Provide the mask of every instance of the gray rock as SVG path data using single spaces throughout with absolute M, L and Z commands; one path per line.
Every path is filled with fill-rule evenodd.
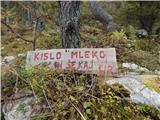
M 131 69 L 138 69 L 138 65 L 130 63 L 124 63 L 123 62 L 122 67 L 125 67 Z
M 143 36 L 148 36 L 148 32 L 144 29 L 139 29 L 141 30 L 136 30 L 137 34 Z
M 5 120 L 29 120 L 29 117 L 32 113 L 31 107 L 28 105 L 26 105 L 34 99 L 32 98 L 24 98 L 20 100 L 19 100 L 15 102 L 16 101 L 8 103 L 7 102 L 4 106 L 6 107 L 3 107 L 3 111 L 5 116 Z M 20 109 L 21 105 L 23 107 L 21 111 L 17 109 Z
M 5 120 L 30 120 L 31 116 L 33 117 L 33 116 L 45 113 L 47 113 L 49 112 L 45 110 L 51 110 L 49 109 L 48 109 L 47 104 L 45 102 L 41 103 L 37 103 L 36 100 L 37 99 L 33 96 L 31 91 L 22 91 L 18 93 L 17 93 L 10 98 L 15 98 L 11 100 L 6 100 L 3 106 L 2 105 L 2 110 L 4 114 Z M 15 99 L 16 98 L 18 99 Z
M 156 70 L 155 69 L 155 74 L 160 75 L 160 71 Z
M 142 78 L 141 78 L 137 76 L 132 77 L 126 76 L 127 77 L 116 78 L 105 82 L 110 85 L 111 85 L 115 83 L 118 83 L 122 85 L 127 89 L 130 91 L 131 95 L 130 99 L 131 99 L 132 102 L 139 103 L 143 103 L 148 105 L 153 106 L 160 110 L 160 94 L 146 87 L 143 83 L 143 82 Z
M 2 61 L 4 62 L 8 62 L 8 63 L 12 62 L 15 58 L 14 56 L 5 56 Z
M 122 67 L 123 67 L 134 70 L 138 72 L 143 72 L 141 71 L 148 72 L 150 71 L 148 69 L 137 65 L 138 64 L 130 63 L 122 63 Z
M 18 93 L 11 97 L 16 98 L 18 99 L 16 99 L 5 101 L 5 102 L 2 108 L 3 114 L 4 112 L 5 120 L 29 120 L 29 117 L 32 115 L 30 114 L 34 114 L 32 112 L 32 108 L 29 104 L 33 101 L 35 101 L 35 98 L 30 96 L 31 97 L 25 96 L 23 95 L 27 94 L 31 94 L 31 92 L 27 92 L 25 91 Z M 23 96 L 25 97 L 22 97 Z

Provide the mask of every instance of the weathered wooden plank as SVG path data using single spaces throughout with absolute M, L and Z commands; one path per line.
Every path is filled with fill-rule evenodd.
M 117 65 L 116 54 L 115 48 L 80 48 L 78 49 L 57 49 L 45 50 L 33 51 L 29 51 L 27 54 L 26 66 L 27 68 L 30 66 L 34 66 L 38 67 L 39 65 L 43 63 L 47 63 L 49 68 L 52 68 L 60 70 L 63 69 L 72 69 L 89 72 L 98 73 L 108 74 L 117 73 L 118 71 Z

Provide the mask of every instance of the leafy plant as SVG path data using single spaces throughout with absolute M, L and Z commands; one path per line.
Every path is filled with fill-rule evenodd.
M 115 32 L 106 34 L 103 38 L 102 36 L 102 41 L 103 47 L 112 47 L 116 48 L 117 58 L 117 60 L 121 62 L 124 61 L 130 51 L 130 50 L 127 44 L 128 40 L 126 35 L 125 32 L 126 31 L 121 30 L 120 32 L 116 31 Z
M 112 37 L 114 39 L 118 41 L 118 40 L 122 40 L 127 39 L 125 32 L 122 28 L 120 32 L 117 31 L 113 32 Z
M 138 106 L 125 99 L 127 97 L 129 97 L 129 92 L 122 86 L 118 84 L 111 86 L 103 85 L 99 86 L 98 77 L 99 76 L 86 74 L 82 72 L 70 71 L 54 71 L 42 65 L 42 67 L 38 69 L 36 68 L 32 68 L 28 71 L 24 71 L 20 74 L 23 78 L 28 80 L 32 84 L 29 84 L 30 87 L 34 92 L 40 103 L 45 101 L 50 109 L 49 115 L 52 116 L 47 119 L 54 117 L 54 119 L 61 119 L 65 120 L 72 119 L 81 119 L 86 120 L 95 119 L 99 120 L 100 119 L 136 119 L 142 119 L 146 118 L 143 112 L 139 112 Z M 150 113 L 146 115 L 150 117 Z M 152 109 L 156 111 L 158 110 Z M 39 120 L 40 118 L 36 118 Z
M 25 108 L 26 104 L 24 103 L 22 103 L 18 106 L 17 111 L 23 113 L 25 112 Z

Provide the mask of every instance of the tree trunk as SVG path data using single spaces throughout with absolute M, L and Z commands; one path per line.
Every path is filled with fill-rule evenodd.
M 31 26 L 32 22 L 32 15 L 30 10 L 28 8 L 27 13 L 27 25 L 30 26 Z
M 59 2 L 60 8 L 60 16 L 61 32 L 62 44 L 62 48 L 79 48 L 80 46 L 80 1 L 61 1 Z
M 103 25 L 104 29 L 106 32 L 110 32 L 115 30 L 115 25 L 114 25 L 112 16 L 97 3 L 99 2 L 93 1 L 89 1 L 89 6 L 93 15 L 97 18 L 96 19 L 100 21 Z
M 39 19 L 37 18 L 34 25 L 33 34 L 33 39 L 32 46 L 32 50 L 35 50 L 36 48 L 36 38 L 37 28 L 39 21 Z
M 144 12 L 145 3 L 146 5 L 145 1 L 139 1 L 139 6 L 141 9 L 139 17 L 140 24 L 140 28 L 143 29 L 145 29 L 149 34 L 150 36 L 152 33 L 152 29 L 154 22 L 156 18 L 156 14 L 155 13 L 147 14 L 149 15 L 144 15 L 143 10 Z

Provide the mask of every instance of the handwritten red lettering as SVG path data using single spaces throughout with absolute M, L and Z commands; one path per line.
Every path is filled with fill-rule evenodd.
M 89 58 L 89 51 L 85 51 L 85 58 Z
M 88 69 L 88 62 L 86 60 L 84 63 L 84 70 L 85 68 Z
M 51 52 L 50 55 L 50 60 L 54 60 L 53 54 Z
M 55 68 L 58 69 L 62 69 L 62 62 L 55 62 Z
M 100 58 L 105 58 L 105 56 L 106 56 L 104 51 L 100 51 L 99 55 L 100 53 Z
M 105 72 L 105 67 L 101 65 L 99 67 L 99 73 L 104 74 Z
M 108 66 L 107 72 L 112 73 L 112 66 Z
M 77 51 L 73 51 L 72 50 L 71 55 L 72 60 L 75 56 L 76 59 L 78 56 L 78 52 Z
M 57 52 L 56 55 L 56 59 L 60 59 L 61 57 L 61 52 Z
M 51 63 L 50 61 L 47 65 L 47 68 L 51 68 Z
M 38 51 L 30 52 L 27 56 L 27 65 L 30 66 L 30 65 L 34 66 L 38 68 L 42 66 L 43 68 L 43 63 L 47 63 L 49 69 L 50 68 L 59 69 L 59 70 L 64 69 L 70 70 L 71 69 L 84 71 L 96 73 L 100 74 L 103 73 L 103 75 L 109 75 L 117 72 L 117 67 L 116 58 L 115 49 L 111 48 L 103 49 L 91 48 L 86 49 L 82 48 L 83 49 L 56 49 L 50 50 Z M 106 59 L 109 58 L 109 60 Z M 40 65 L 37 65 L 38 64 Z
M 82 56 L 81 51 L 79 51 L 79 58 L 83 58 L 83 54 Z
M 47 60 L 48 58 L 48 53 L 44 53 L 44 60 Z
M 92 51 L 92 58 L 97 58 L 97 51 Z
M 75 68 L 76 68 L 75 64 L 76 66 L 76 61 L 74 61 L 68 60 L 68 68 L 67 66 L 68 69 Z
M 39 60 L 39 56 L 38 58 L 39 54 L 40 53 L 35 53 L 34 56 L 34 61 Z
M 74 69 L 75 67 L 76 61 L 72 61 L 71 64 Z
M 79 61 L 78 64 L 78 68 L 83 68 L 82 63 L 83 65 L 83 61 Z

